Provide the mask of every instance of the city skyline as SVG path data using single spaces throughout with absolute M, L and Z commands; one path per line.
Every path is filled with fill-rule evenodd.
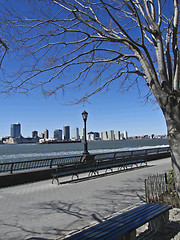
M 37 131 L 39 130 L 34 130 L 31 132 L 31 136 L 23 136 L 22 132 L 21 134 L 22 126 L 20 122 L 11 124 L 10 129 L 10 135 L 4 136 L 0 136 L 1 138 L 10 137 L 16 138 L 20 137 L 33 138 L 38 138 L 36 137 L 47 139 L 53 138 L 59 140 L 68 140 L 72 139 L 76 140 L 81 139 L 84 137 L 82 135 L 84 127 L 81 128 L 81 131 L 79 131 L 79 127 L 74 127 L 65 125 L 62 129 L 54 129 L 53 134 L 53 136 L 50 136 L 50 133 L 48 129 L 44 129 L 44 131 L 42 132 Z M 100 136 L 100 134 L 103 135 L 104 133 L 108 136 L 103 138 L 105 140 L 107 139 L 111 140 L 120 138 L 120 135 L 124 134 L 125 138 L 128 138 L 128 134 L 125 130 L 122 134 L 119 129 L 115 131 L 113 130 L 106 130 L 102 132 L 95 132 L 91 131 L 86 133 L 89 134 L 97 134 L 99 135 L 98 139 Z M 102 138 L 104 137 L 102 136 L 100 137 Z M 119 137 L 116 136 L 119 135 Z
M 84 132 L 84 127 L 80 128 L 82 129 L 80 131 L 78 127 L 67 126 L 63 126 L 63 130 L 61 129 L 54 129 L 53 134 L 51 137 L 48 129 L 46 129 L 42 132 L 38 132 L 38 130 L 33 130 L 31 136 L 23 136 L 21 132 L 22 127 L 20 122 L 11 124 L 10 129 L 10 135 L 8 136 L 0 136 L 0 137 L 4 143 L 22 143 L 35 142 L 39 142 L 39 140 L 55 140 L 59 141 L 79 140 L 83 140 L 84 138 L 83 134 Z M 121 140 L 131 138 L 129 139 L 135 138 L 133 139 L 140 138 L 162 138 L 167 137 L 166 134 L 160 135 L 151 134 L 149 135 L 144 135 L 128 136 L 128 132 L 124 130 L 123 132 L 119 130 L 114 130 L 110 129 L 112 130 L 107 130 L 100 132 L 95 132 L 93 131 L 87 132 L 87 140 Z
M 84 109 L 89 113 L 87 123 L 87 131 L 96 131 L 101 132 L 105 130 L 112 129 L 116 130 L 120 129 L 128 131 L 129 136 L 144 135 L 148 135 L 153 134 L 158 135 L 162 135 L 166 134 L 166 126 L 165 121 L 160 109 L 157 108 L 157 105 L 145 104 L 135 96 L 128 92 L 124 94 L 118 94 L 118 92 L 114 90 L 103 94 L 97 94 L 92 99 L 91 104 L 86 103 L 85 105 L 73 105 L 67 106 L 65 104 L 70 93 L 66 95 L 61 99 L 54 96 L 46 99 L 37 91 L 32 95 L 28 96 L 22 95 L 17 95 L 8 97 L 2 95 L 0 96 L 1 104 L 0 109 L 3 114 L 0 120 L 0 136 L 10 136 L 9 126 L 13 123 L 21 122 L 23 126 L 22 131 L 22 136 L 31 136 L 32 130 L 38 130 L 38 132 L 42 132 L 47 128 L 50 132 L 50 136 L 52 136 L 54 129 L 58 129 L 63 127 L 63 125 L 69 125 L 73 127 L 83 127 L 83 122 L 81 114 L 84 110 Z

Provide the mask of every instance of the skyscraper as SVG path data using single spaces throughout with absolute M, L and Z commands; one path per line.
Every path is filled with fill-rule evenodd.
M 107 131 L 103 131 L 105 132 L 101 132 L 101 140 L 108 140 L 108 135 Z
M 109 132 L 108 130 L 108 140 L 114 140 L 114 130 L 110 130 Z
M 44 132 L 44 139 L 48 139 L 49 137 L 49 133 L 48 129 L 45 129 Z
M 127 139 L 128 139 L 128 135 L 127 131 L 124 131 L 124 138 Z
M 62 140 L 62 130 L 58 129 L 57 129 L 55 130 L 54 131 L 54 138 L 57 140 Z
M 64 140 L 70 140 L 70 126 L 64 126 L 63 131 L 64 129 Z
M 94 132 L 94 134 L 95 140 L 99 140 L 99 139 L 100 135 L 99 137 L 99 132 Z
M 38 138 L 38 132 L 37 131 L 33 131 L 32 134 L 32 138 Z
M 115 140 L 120 140 L 120 131 L 115 131 Z
M 11 137 L 17 138 L 21 136 L 21 124 L 19 123 L 15 123 L 17 124 L 11 124 Z
M 82 127 L 81 130 L 80 135 L 80 139 L 83 140 L 84 140 L 84 127 Z
M 71 139 L 74 140 L 79 140 L 80 136 L 79 138 L 79 129 L 77 128 L 73 128 L 71 131 Z

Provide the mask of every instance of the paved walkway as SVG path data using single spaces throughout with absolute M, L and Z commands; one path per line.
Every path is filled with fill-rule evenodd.
M 144 179 L 148 176 L 154 174 L 167 172 L 172 168 L 171 165 L 170 158 L 153 161 L 148 163 L 148 167 L 141 168 L 108 176 L 75 183 L 65 184 L 59 186 L 55 183 L 51 185 L 51 180 L 0 189 L 0 240 L 48 240 L 57 238 L 77 229 L 78 227 L 82 227 L 94 222 L 98 222 L 115 213 L 134 204 L 144 201 Z

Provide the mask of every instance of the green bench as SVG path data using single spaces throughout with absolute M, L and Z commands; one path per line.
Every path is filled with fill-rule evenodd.
M 74 178 L 75 175 L 77 180 L 78 178 L 79 180 L 79 174 L 86 173 L 88 173 L 88 177 L 98 175 L 100 170 L 105 170 L 105 175 L 109 169 L 112 173 L 113 172 L 113 168 L 117 167 L 117 171 L 119 171 L 122 169 L 126 170 L 128 166 L 132 167 L 134 164 L 137 168 L 139 163 L 140 167 L 143 163 L 147 165 L 146 159 L 144 158 L 140 158 L 140 157 L 136 159 L 132 158 L 126 158 L 122 157 L 124 158 L 101 159 L 98 160 L 94 159 L 92 161 L 73 163 L 75 164 L 70 164 L 58 165 L 53 174 L 52 172 L 52 182 L 53 184 L 55 179 L 58 183 L 58 186 L 60 183 L 59 178 L 72 175 L 71 182 Z

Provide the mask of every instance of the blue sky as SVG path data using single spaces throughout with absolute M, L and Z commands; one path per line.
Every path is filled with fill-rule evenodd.
M 20 122 L 22 125 L 22 132 L 23 136 L 31 136 L 31 131 L 36 130 L 41 133 L 47 128 L 50 132 L 50 136 L 53 136 L 53 131 L 58 128 L 62 129 L 64 125 L 69 125 L 72 127 L 77 127 L 81 128 L 83 124 L 81 113 L 85 110 L 89 113 L 88 118 L 87 127 L 88 131 L 97 131 L 99 132 L 109 130 L 119 130 L 122 132 L 126 130 L 130 136 L 149 134 L 166 134 L 166 126 L 164 118 L 161 111 L 158 107 L 158 105 L 144 104 L 143 99 L 138 99 L 135 89 L 133 89 L 123 94 L 112 87 L 110 91 L 95 95 L 90 99 L 90 103 L 86 103 L 85 105 L 74 105 L 68 106 L 64 104 L 69 101 L 68 100 L 72 98 L 72 93 L 67 91 L 64 96 L 54 96 L 47 98 L 37 91 L 28 96 L 19 94 L 9 97 L 4 95 L 0 95 L 0 102 L 1 100 L 0 109 L 1 114 L 0 123 L 0 136 L 8 136 L 10 133 L 10 124 Z
M 22 126 L 22 136 L 31 136 L 32 130 L 37 130 L 39 133 L 44 131 L 47 128 L 50 132 L 50 136 L 53 136 L 53 131 L 56 129 L 63 129 L 63 125 L 69 125 L 72 127 L 77 127 L 81 128 L 83 124 L 81 113 L 85 110 L 89 113 L 87 125 L 87 130 L 90 131 L 99 131 L 97 132 L 112 130 L 127 131 L 129 136 L 152 134 L 166 134 L 166 124 L 162 113 L 158 106 L 159 105 L 153 105 L 149 103 L 144 103 L 143 98 L 139 99 L 136 88 L 134 87 L 129 91 L 122 94 L 118 89 L 118 81 L 111 86 L 108 92 L 105 91 L 93 96 L 89 101 L 91 102 L 84 105 L 73 105 L 69 106 L 65 105 L 67 103 L 80 95 L 88 89 L 88 85 L 84 84 L 84 89 L 78 90 L 67 88 L 64 96 L 59 94 L 59 95 L 46 98 L 40 93 L 40 90 L 35 90 L 28 96 L 21 94 L 17 94 L 13 96 L 0 95 L 0 102 L 1 100 L 0 109 L 1 114 L 0 123 L 0 136 L 8 136 L 10 133 L 10 124 L 20 122 Z M 7 67 L 6 70 L 14 68 L 15 69 L 18 62 L 14 63 L 9 60 L 7 56 L 3 65 Z M 24 1 L 19 1 L 19 7 L 23 2 Z M 145 88 L 143 87 L 142 94 Z M 93 78 L 93 75 L 89 76 Z

